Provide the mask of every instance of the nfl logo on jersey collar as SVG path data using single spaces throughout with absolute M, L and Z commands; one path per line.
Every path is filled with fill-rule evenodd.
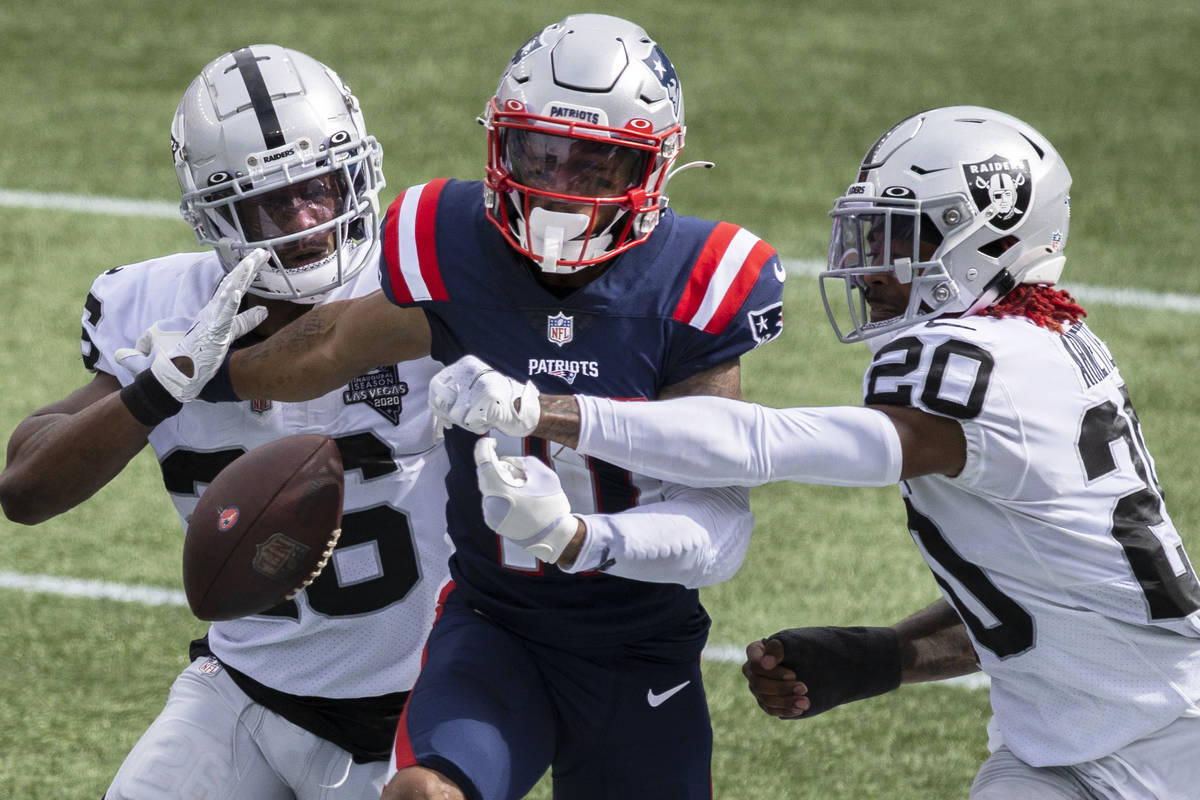
M 547 317 L 547 340 L 561 347 L 573 340 L 573 316 L 569 316 L 561 312 Z

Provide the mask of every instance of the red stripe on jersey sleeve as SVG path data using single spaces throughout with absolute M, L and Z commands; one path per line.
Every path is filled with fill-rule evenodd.
M 685 290 L 672 316 L 675 320 L 688 323 L 697 312 L 705 296 L 707 289 L 724 253 L 740 227 L 726 222 L 720 222 L 711 233 L 693 267 Z
M 760 239 L 751 250 L 725 294 L 712 318 L 703 330 L 707 333 L 714 334 L 723 331 L 733 319 L 755 286 L 764 265 L 776 252 L 766 241 Z
M 406 282 L 400 269 L 399 258 L 399 212 L 405 193 L 401 193 L 390 205 L 386 213 L 384 227 L 384 257 L 386 269 L 386 276 L 393 300 L 398 304 L 412 303 L 413 299 Z
M 449 299 L 440 272 L 436 248 L 436 216 L 438 198 L 449 179 L 436 179 L 428 183 L 424 189 L 418 203 L 415 224 L 415 234 L 419 264 L 422 277 L 433 300 L 445 301 Z

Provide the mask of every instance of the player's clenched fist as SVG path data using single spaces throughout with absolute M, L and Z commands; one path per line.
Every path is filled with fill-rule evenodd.
M 468 355 L 441 370 L 431 381 L 429 392 L 429 405 L 443 427 L 457 425 L 480 435 L 494 429 L 508 436 L 522 437 L 530 435 L 536 427 L 540 416 L 539 393 L 531 381 L 523 384 L 504 375 L 477 357 Z
M 484 437 L 475 444 L 475 459 L 478 483 L 483 499 L 483 516 L 487 525 L 501 535 L 515 542 L 543 562 L 555 563 L 576 533 L 579 525 L 577 518 L 571 514 L 569 502 L 561 487 L 557 474 L 535 457 L 497 457 L 495 439 Z

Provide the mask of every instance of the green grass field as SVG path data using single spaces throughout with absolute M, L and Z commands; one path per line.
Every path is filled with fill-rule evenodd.
M 1200 7 L 1188 0 L 962 2 L 700 1 L 649 6 L 622 0 L 602 8 L 641 22 L 672 57 L 683 83 L 689 127 L 685 158 L 714 160 L 717 170 L 680 176 L 673 185 L 672 204 L 685 213 L 740 222 L 771 241 L 788 260 L 823 258 L 830 203 L 852 178 L 860 156 L 882 130 L 917 109 L 952 103 L 991 105 L 1028 119 L 1055 143 L 1075 175 L 1066 284 L 1179 293 L 1198 302 L 1200 274 L 1194 263 L 1200 72 Z M 512 11 L 478 0 L 426 3 L 344 0 L 334 13 L 302 4 L 109 0 L 10 0 L 0 8 L 0 64 L 6 103 L 0 163 L 0 238 L 7 246 L 0 275 L 0 436 L 32 410 L 86 381 L 78 353 L 79 313 L 91 279 L 105 268 L 195 246 L 182 221 L 23 208 L 4 191 L 53 192 L 175 202 L 179 198 L 169 156 L 168 127 L 178 98 L 195 73 L 215 55 L 243 44 L 276 41 L 332 64 L 355 90 L 385 151 L 386 202 L 408 184 L 438 176 L 479 177 L 484 159 L 483 131 L 474 122 L 513 50 L 541 25 L 582 7 L 546 0 L 528 0 Z M 158 711 L 202 624 L 182 609 L 0 588 L 0 798 L 98 798 L 132 743 Z M 716 733 L 714 787 L 717 798 L 895 799 L 963 798 L 986 749 L 987 693 L 938 685 L 909 688 L 805 722 L 778 722 L 757 711 L 735 663 L 713 660 L 704 665 Z M 937 590 L 905 531 L 896 492 L 779 485 L 754 490 L 757 533 L 740 575 L 705 592 L 716 644 L 738 646 L 781 628 L 803 624 L 885 624 L 934 600 Z M 0 571 L 179 588 L 180 530 L 150 457 L 144 452 L 124 474 L 82 507 L 33 529 L 0 521 Z M 1116 355 L 1142 419 L 1175 520 L 1194 555 L 1200 552 L 1200 416 L 1196 404 L 1200 314 L 1095 302 L 1088 320 Z M 785 337 L 745 361 L 746 395 L 769 405 L 857 403 L 866 350 L 837 344 L 824 319 L 813 278 L 789 280 Z

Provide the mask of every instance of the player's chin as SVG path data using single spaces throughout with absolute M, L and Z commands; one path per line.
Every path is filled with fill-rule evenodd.
M 898 316 L 899 312 L 895 309 L 889 306 L 881 305 L 871 305 L 869 314 L 870 322 L 875 323 L 882 322 Z
M 302 270 L 326 259 L 334 253 L 334 244 L 331 236 L 329 241 L 322 241 L 312 242 L 305 240 L 295 247 L 291 248 L 276 246 L 276 253 L 285 270 Z

